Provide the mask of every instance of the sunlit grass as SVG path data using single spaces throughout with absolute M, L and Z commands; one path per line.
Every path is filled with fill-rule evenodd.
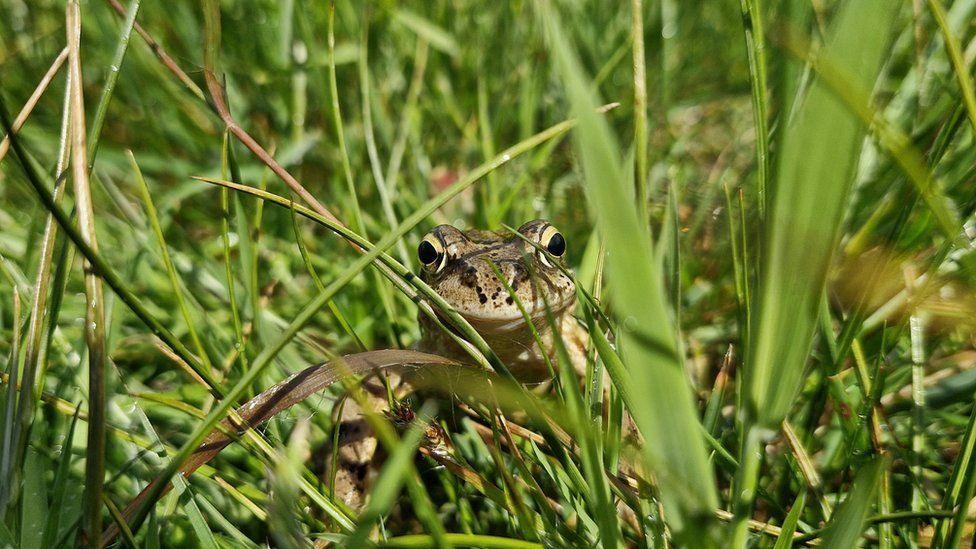
M 976 465 L 973 238 L 976 108 L 972 67 L 974 1 L 709 2 L 695 7 L 676 1 L 471 3 L 159 2 L 0 0 L 0 119 L 17 133 L 0 151 L 0 546 L 95 546 L 103 539 L 136 546 L 303 547 L 318 543 L 399 547 L 680 546 L 958 546 L 972 536 Z M 586 379 L 576 379 L 563 347 L 552 358 L 555 384 L 521 387 L 479 333 L 416 275 L 415 245 L 435 223 L 500 230 L 537 218 L 550 219 L 566 237 L 579 300 L 576 316 L 590 333 Z M 367 413 L 381 449 L 366 507 L 352 510 L 336 498 L 328 473 L 339 403 L 363 398 L 346 368 L 363 375 L 417 361 L 418 315 L 452 334 L 470 356 L 469 365 L 446 367 L 430 356 L 411 403 L 420 420 L 395 428 L 382 413 Z M 290 375 L 322 363 L 297 385 L 267 390 Z

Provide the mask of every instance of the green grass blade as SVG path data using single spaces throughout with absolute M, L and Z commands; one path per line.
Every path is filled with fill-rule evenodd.
M 796 499 L 781 527 L 780 535 L 778 536 L 773 549 L 790 549 L 793 545 L 793 539 L 797 525 L 805 506 L 806 492 L 801 492 Z
M 972 467 L 976 460 L 976 408 L 971 413 L 967 424 L 965 434 L 959 448 L 959 454 L 953 466 L 942 504 L 943 511 L 952 512 L 952 517 L 941 520 L 937 525 L 933 547 L 947 546 L 952 547 L 957 546 L 967 522 L 969 504 L 976 493 L 976 470 Z M 972 390 L 965 392 L 967 398 L 971 398 Z
M 219 395 L 221 391 L 208 372 L 204 370 L 192 354 L 150 311 L 136 295 L 132 289 L 87 240 L 71 221 L 69 216 L 55 200 L 43 182 L 40 174 L 29 160 L 29 156 L 20 143 L 20 139 L 15 136 L 10 141 L 30 185 L 44 206 L 54 217 L 59 225 L 90 264 L 93 272 L 107 284 L 151 331 L 161 339 L 203 379 L 208 383 L 208 388 Z M 9 119 L 4 105 L 0 104 L 0 120 L 5 128 L 9 128 Z
M 198 494 L 195 499 L 197 503 L 207 513 L 211 520 L 232 536 L 234 541 L 237 546 L 249 549 L 258 549 L 261 547 L 249 538 L 228 520 L 210 501 Z
M 756 153 L 757 169 L 756 202 L 761 222 L 766 214 L 770 159 L 769 154 L 769 133 L 768 128 L 769 94 L 767 87 L 766 48 L 765 43 L 762 0 L 740 0 L 752 91 L 753 118 L 756 136 Z
M 292 224 L 296 242 L 298 246 L 301 257 L 306 269 L 319 291 L 324 290 L 325 286 L 313 265 L 298 223 L 298 218 L 294 210 L 294 204 L 292 204 L 291 212 Z M 328 305 L 330 311 L 339 323 L 342 328 L 356 343 L 360 351 L 367 351 L 365 345 L 358 335 L 348 322 L 344 315 L 338 308 L 334 301 L 330 301 Z M 225 194 L 228 190 L 225 188 L 220 191 Z
M 356 186 L 350 163 L 349 153 L 346 146 L 345 133 L 339 98 L 338 81 L 336 73 L 335 52 L 335 34 L 334 27 L 335 5 L 334 0 L 330 5 L 328 18 L 327 35 L 329 54 L 329 87 L 332 110 L 332 117 L 339 149 L 343 174 L 346 184 L 346 192 L 351 203 L 353 222 L 350 227 L 361 235 L 366 236 L 365 224 Z M 394 307 L 394 302 L 391 289 L 383 281 L 379 273 L 373 271 L 369 274 L 373 279 L 375 290 L 392 325 L 397 317 Z M 394 341 L 398 340 L 396 330 L 391 327 L 390 338 Z M 402 247 L 402 242 L 397 243 Z
M 273 474 L 271 480 L 271 496 L 268 507 L 268 527 L 276 546 L 288 549 L 300 549 L 309 545 L 298 517 L 301 511 L 298 495 L 298 487 L 301 476 L 300 470 L 304 461 L 308 459 L 309 449 L 309 423 L 306 419 L 300 421 L 291 432 L 287 447 L 276 452 Z
M 40 547 L 52 547 L 58 535 L 68 482 L 70 478 L 70 467 L 72 455 L 71 451 L 73 444 L 75 430 L 78 420 L 80 405 L 76 409 L 61 445 L 61 454 L 55 474 L 51 497 L 50 508 L 43 531 Z
M 464 534 L 446 534 L 445 539 L 455 547 L 473 547 L 488 549 L 543 549 L 543 545 L 536 543 L 490 535 Z M 378 544 L 378 547 L 403 549 L 424 548 L 433 546 L 434 541 L 431 536 L 423 535 L 407 535 L 391 538 Z
M 92 171 L 97 154 L 102 129 L 104 125 L 105 119 L 121 70 L 122 65 L 128 50 L 129 41 L 140 7 L 141 0 L 131 0 L 126 14 L 106 80 L 98 103 L 90 130 L 88 157 L 88 172 Z
M 45 481 L 45 465 L 47 460 L 32 449 L 28 449 L 24 465 L 21 504 L 21 542 L 20 547 L 26 549 L 43 549 L 42 541 L 44 530 L 45 520 L 49 512 L 47 497 L 47 487 Z
M 14 469 L 18 469 L 28 444 L 29 428 L 33 420 L 37 401 L 36 379 L 44 379 L 45 361 L 49 340 L 44 338 L 44 321 L 48 322 L 50 331 L 57 323 L 59 305 L 63 297 L 64 286 L 58 283 L 58 277 L 51 278 L 55 247 L 58 235 L 58 226 L 52 215 L 48 214 L 45 220 L 44 230 L 40 249 L 26 342 L 21 391 L 19 395 L 16 416 L 17 443 Z M 65 194 L 67 179 L 64 175 L 68 165 L 70 150 L 69 143 L 71 86 L 69 82 L 64 93 L 55 178 L 56 183 L 52 192 L 55 203 L 60 204 Z M 57 265 L 63 275 L 67 273 L 62 262 Z M 49 297 L 51 302 L 47 320 L 45 314 Z M 0 472 L 6 471 L 0 467 Z
M 365 236 L 363 216 L 360 206 L 356 186 L 354 181 L 345 139 L 342 114 L 339 100 L 338 83 L 336 74 L 334 21 L 335 11 L 335 3 L 333 0 L 329 7 L 327 38 L 329 53 L 329 85 L 332 120 L 335 131 L 340 153 L 342 170 L 346 185 L 347 196 L 351 203 L 353 216 L 352 230 Z
M 647 82 L 644 39 L 644 12 L 642 0 L 631 0 L 631 17 L 632 21 L 631 32 L 633 55 L 634 107 L 635 112 L 634 121 L 634 156 L 635 160 L 634 169 L 635 194 L 638 207 L 638 218 L 643 225 L 648 222 L 647 204 L 648 194 L 648 149 Z
M 372 95 L 372 86 L 368 61 L 369 46 L 368 42 L 369 34 L 369 18 L 368 13 L 364 15 L 360 44 L 360 53 L 358 64 L 359 82 L 362 96 L 361 105 L 362 119 L 365 144 L 370 168 L 383 212 L 390 230 L 396 230 L 399 224 L 398 218 L 394 210 L 391 196 L 380 163 L 374 131 L 371 99 Z M 405 244 L 401 241 L 397 245 L 400 261 L 405 265 L 412 265 L 412 259 L 406 248 Z
M 943 504 L 943 510 L 954 512 L 954 517 L 941 520 L 937 525 L 933 547 L 940 547 L 943 543 L 948 547 L 958 547 L 967 521 L 969 503 L 976 493 L 976 459 L 974 459 L 976 444 L 976 410 L 973 410 L 962 439 L 961 449 L 953 467 Z M 929 0 L 928 4 L 942 33 L 946 49 L 962 94 L 966 113 L 973 130 L 976 131 L 976 94 L 971 74 L 966 64 L 958 38 L 953 34 L 944 8 L 939 0 Z
M 764 253 L 765 263 L 760 289 L 757 327 L 748 362 L 748 411 L 762 427 L 773 428 L 785 416 L 797 389 L 815 331 L 819 304 L 851 185 L 863 128 L 823 84 L 815 84 L 793 126 L 785 132 Z M 852 77 L 851 86 L 870 89 L 876 78 L 889 27 L 888 19 L 873 16 L 893 11 L 888 0 L 872 0 L 848 5 L 840 12 L 833 37 L 823 54 Z
M 408 28 L 419 36 L 422 37 L 435 48 L 451 56 L 457 56 L 460 49 L 456 39 L 446 30 L 436 25 L 429 20 L 413 12 L 403 9 L 397 9 L 394 14 L 394 20 Z
M 3 474 L 0 484 L 0 511 L 5 511 L 16 491 L 15 479 L 20 477 L 19 472 L 14 469 L 13 461 L 17 451 L 14 447 L 15 423 L 15 403 L 17 399 L 18 374 L 20 367 L 20 350 L 21 302 L 19 293 L 14 285 L 12 293 L 13 297 L 12 342 L 7 367 L 8 385 L 4 401 L 4 411 L 0 434 L 2 434 L 2 448 L 0 448 L 0 470 Z
M 843 549 L 854 547 L 863 530 L 867 518 L 875 499 L 875 494 L 883 472 L 888 462 L 882 458 L 876 458 L 861 468 L 854 481 L 853 487 L 845 499 L 835 512 L 831 521 L 825 529 L 821 546 L 830 549 Z
M 127 154 L 132 169 L 136 177 L 151 227 L 159 247 L 162 260 L 168 276 L 173 294 L 176 299 L 178 307 L 186 325 L 188 333 L 201 361 L 208 371 L 212 371 L 212 367 L 207 353 L 197 332 L 194 321 L 187 306 L 179 276 L 173 264 L 152 196 L 146 181 L 132 151 L 128 149 Z
M 175 497 L 186 516 L 197 539 L 198 545 L 210 549 L 218 546 L 212 530 L 203 515 L 196 500 L 202 499 L 200 495 L 194 493 L 187 479 L 183 477 L 176 477 L 173 482 Z M 150 436 L 155 448 L 166 448 L 142 406 L 137 402 L 133 402 L 131 408 L 135 417 L 142 427 Z M 124 524 L 124 517 L 120 515 L 116 519 L 120 526 Z M 125 533 L 126 528 L 122 528 L 122 533 Z
M 949 524 L 948 533 L 946 539 L 945 547 L 955 548 L 959 547 L 966 533 L 970 505 L 976 493 L 976 472 L 971 467 L 965 475 L 960 475 L 961 488 L 959 497 L 955 498 L 956 504 L 954 510 L 954 515 L 951 520 L 947 519 L 943 521 L 943 524 Z M 964 465 L 960 462 L 957 467 Z
M 158 475 L 158 480 L 146 494 L 145 498 L 135 511 L 132 521 L 132 530 L 137 531 L 149 510 L 159 497 L 174 474 L 203 440 L 226 415 L 250 386 L 265 370 L 279 353 L 312 319 L 335 295 L 389 247 L 394 243 L 394 235 L 390 235 L 382 240 L 376 247 L 362 255 L 338 276 L 328 287 L 309 302 L 298 314 L 276 340 L 267 345 L 255 359 L 250 367 L 214 409 L 207 415 L 206 419 L 198 424 L 178 452 Z M 405 223 L 400 229 L 405 230 L 413 226 Z
M 183 481 L 182 486 L 178 487 L 174 490 L 175 495 L 179 498 L 181 506 L 186 514 L 195 535 L 199 547 L 207 549 L 217 549 L 218 545 L 213 533 L 197 504 L 194 495 L 193 489 Z
M 591 511 L 596 518 L 600 533 L 601 543 L 605 548 L 619 545 L 619 530 L 615 510 L 610 498 L 610 490 L 604 473 L 603 450 L 600 446 L 603 436 L 600 421 L 595 421 L 588 415 L 578 384 L 577 375 L 574 371 L 564 343 L 560 338 L 554 338 L 554 344 L 557 352 L 559 375 L 556 379 L 562 400 L 573 423 L 572 430 L 579 433 L 578 440 L 589 495 Z M 514 301 L 530 329 L 537 344 L 543 349 L 544 345 L 526 309 L 505 277 L 495 264 L 488 260 L 490 266 L 510 298 Z M 559 333 L 556 320 L 547 308 L 546 319 L 553 333 Z M 547 356 L 546 361 L 549 372 L 554 373 L 551 362 Z
M 945 10 L 940 0 L 928 0 L 928 4 L 942 33 L 948 55 L 952 64 L 953 71 L 961 90 L 967 115 L 973 130 L 976 131 L 976 92 L 970 70 L 966 67 L 966 63 L 959 40 L 953 33 L 950 27 Z
M 755 325 L 752 330 L 744 374 L 743 433 L 735 508 L 736 514 L 734 546 L 743 547 L 746 541 L 746 523 L 754 498 L 761 442 L 773 433 L 788 411 L 800 384 L 815 333 L 821 299 L 852 183 L 864 128 L 822 81 L 814 84 L 791 125 L 785 132 L 766 228 Z M 850 78 L 849 85 L 858 89 L 871 89 L 877 77 L 890 26 L 890 19 L 895 10 L 888 0 L 873 0 L 848 4 L 840 11 L 823 55 Z
M 230 230 L 230 194 L 225 188 L 220 191 L 220 228 L 225 281 L 229 307 L 235 339 L 235 350 L 237 354 L 237 361 L 241 367 L 242 371 L 247 369 L 248 365 L 247 355 L 248 351 L 242 324 L 240 310 L 237 300 L 237 292 L 231 253 Z M 223 135 L 221 151 L 221 170 L 224 177 L 230 173 L 230 136 L 226 131 Z
M 548 26 L 551 50 L 574 112 L 581 122 L 575 135 L 584 170 L 587 195 L 598 227 L 607 247 L 607 266 L 610 294 L 618 316 L 624 320 L 620 345 L 634 388 L 620 391 L 625 395 L 639 393 L 642 397 L 627 399 L 628 408 L 648 443 L 643 449 L 649 467 L 656 472 L 669 521 L 678 539 L 688 535 L 707 540 L 707 529 L 717 505 L 713 472 L 708 462 L 704 442 L 698 435 L 700 426 L 678 348 L 675 330 L 664 294 L 662 268 L 653 256 L 650 234 L 641 225 L 623 169 L 619 150 L 607 124 L 592 111 L 596 103 L 553 11 L 547 5 L 539 10 L 539 19 Z
M 16 547 L 15 539 L 10 531 L 5 524 L 0 523 L 0 546 L 5 547 L 11 548 Z
M 266 336 L 263 321 L 260 291 L 257 268 L 257 256 L 256 241 L 259 228 L 253 224 L 245 209 L 240 196 L 234 195 L 232 199 L 233 213 L 238 241 L 238 258 L 247 297 L 247 303 L 250 307 L 250 338 L 258 348 L 265 343 Z M 231 177 L 237 181 L 241 180 L 240 171 L 235 153 L 233 142 L 228 139 L 224 141 L 225 151 L 225 157 Z
M 108 497 L 103 495 L 103 501 L 107 508 L 110 516 L 115 523 L 121 525 L 121 537 L 126 547 L 136 549 L 138 546 L 134 538 L 134 534 L 125 526 L 124 519 L 113 502 Z
M 404 157 L 411 126 L 420 123 L 421 116 L 418 104 L 422 93 L 429 55 L 428 41 L 421 35 L 417 36 L 414 57 L 414 67 L 406 102 L 402 108 L 401 115 L 396 128 L 396 137 L 391 150 L 384 179 L 390 193 L 400 185 L 401 171 L 401 165 Z

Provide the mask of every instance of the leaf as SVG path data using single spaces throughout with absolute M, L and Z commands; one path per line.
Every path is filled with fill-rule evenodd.
M 146 549 L 159 549 L 161 545 L 160 540 L 160 529 L 155 512 L 151 512 L 149 517 L 145 542 L 144 541 Z
M 755 498 L 761 461 L 761 444 L 775 432 L 790 408 L 801 383 L 817 327 L 820 305 L 851 189 L 865 127 L 823 79 L 816 80 L 793 118 L 793 123 L 784 134 L 775 185 L 771 190 L 771 205 L 763 232 L 762 265 L 756 305 L 752 310 L 754 324 L 749 327 L 742 392 L 740 466 L 733 490 L 734 517 L 732 546 L 744 547 L 747 541 L 747 523 Z M 847 85 L 867 96 L 877 77 L 895 9 L 893 0 L 866 0 L 844 4 L 837 16 L 822 54 L 845 80 Z
M 187 516 L 200 547 L 208 549 L 217 549 L 218 546 L 212 530 L 204 517 L 195 500 L 193 489 L 184 481 L 177 486 L 177 493 L 179 497 L 180 504 Z
M 806 492 L 801 491 L 794 503 L 782 525 L 780 534 L 777 539 L 773 549 L 788 549 L 792 547 L 794 534 L 799 520 L 805 506 Z
M 885 459 L 879 457 L 862 466 L 855 479 L 853 487 L 832 517 L 825 530 L 821 547 L 828 549 L 834 548 L 843 549 L 854 547 L 862 531 L 869 512 L 875 499 L 875 493 L 887 463 Z
M 12 534 L 9 530 L 6 525 L 0 522 L 0 546 L 4 549 L 14 548 L 16 545 Z
M 291 433 L 287 449 L 277 452 L 271 483 L 271 496 L 268 506 L 268 528 L 277 546 L 287 549 L 297 549 L 310 546 L 299 518 L 301 511 L 301 505 L 298 495 L 303 463 L 309 459 L 309 420 L 303 417 L 295 426 Z
M 860 147 L 865 128 L 823 81 L 816 81 L 797 113 L 794 124 L 785 132 L 765 234 L 757 311 L 758 317 L 747 352 L 745 411 L 763 428 L 775 429 L 786 414 L 799 387 L 817 324 L 818 309 L 852 185 Z M 895 9 L 891 0 L 866 0 L 843 4 L 823 54 L 837 69 L 847 76 L 849 86 L 870 91 L 877 77 Z
M 41 544 L 44 533 L 44 526 L 48 512 L 48 507 L 46 486 L 44 481 L 46 460 L 33 449 L 28 448 L 23 471 L 23 492 L 21 498 L 21 540 L 20 547 L 27 549 L 45 547 Z
M 61 446 L 61 453 L 57 468 L 51 493 L 51 503 L 50 510 L 46 518 L 46 523 L 43 530 L 43 535 L 40 547 L 53 547 L 59 532 L 68 481 L 70 477 L 70 467 L 72 455 L 71 451 L 80 408 L 80 403 L 76 408 L 67 432 Z
M 606 121 L 594 114 L 596 102 L 576 57 L 570 48 L 555 14 L 548 4 L 539 4 L 539 20 L 547 24 L 550 47 L 574 114 L 580 119 L 575 138 L 584 173 L 589 207 L 607 247 L 607 266 L 610 296 L 620 320 L 621 357 L 629 373 L 632 386 L 618 387 L 647 444 L 642 445 L 648 466 L 655 472 L 670 523 L 678 538 L 685 536 L 701 539 L 703 529 L 713 522 L 712 512 L 717 506 L 714 475 L 709 464 L 691 391 L 679 352 L 676 332 L 664 294 L 662 267 L 654 257 L 649 231 L 640 222 L 631 187 L 622 166 L 620 150 Z
M 455 547 L 476 547 L 488 549 L 541 549 L 543 545 L 516 539 L 486 535 L 468 534 L 447 534 L 445 539 Z M 424 535 L 406 535 L 389 539 L 379 544 L 378 547 L 397 548 L 414 548 L 431 547 L 434 543 L 432 536 Z

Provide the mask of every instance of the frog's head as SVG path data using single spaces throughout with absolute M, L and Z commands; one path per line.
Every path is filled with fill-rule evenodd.
M 544 324 L 546 306 L 557 316 L 575 304 L 575 285 L 559 268 L 566 250 L 566 242 L 562 234 L 546 220 L 535 220 L 521 225 L 516 234 L 485 231 L 461 231 L 450 225 L 440 225 L 431 230 L 418 245 L 418 257 L 422 265 L 421 278 L 481 333 L 505 332 L 523 327 L 525 319 L 517 304 L 492 267 L 497 269 L 536 325 Z

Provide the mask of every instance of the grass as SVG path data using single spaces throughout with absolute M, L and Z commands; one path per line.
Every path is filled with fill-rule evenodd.
M 972 219 L 976 205 L 973 0 L 706 3 L 693 9 L 679 2 L 434 2 L 419 4 L 333 2 L 187 2 L 0 0 L 0 117 L 6 138 L 0 149 L 0 538 L 1 546 L 98 545 L 106 528 L 118 533 L 115 543 L 142 546 L 380 545 L 393 547 L 686 546 L 962 547 L 973 537 L 976 443 Z M 586 380 L 575 380 L 564 348 L 552 358 L 557 381 L 547 392 L 520 387 L 482 337 L 419 278 L 412 250 L 434 224 L 500 229 L 537 218 L 550 219 L 566 237 L 579 297 L 578 318 L 590 333 Z M 408 348 L 419 339 L 418 314 L 452 333 L 472 356 L 469 367 L 434 371 L 437 390 L 414 398 L 419 421 L 394 426 L 381 414 L 368 414 L 384 452 L 364 510 L 350 509 L 335 498 L 326 471 L 336 409 L 353 381 L 291 388 L 277 412 L 257 429 L 234 429 L 235 443 L 202 462 L 194 450 L 213 432 L 252 417 L 235 409 L 294 372 L 328 361 L 319 374 L 384 369 L 416 355 L 367 352 Z M 625 436 L 631 416 L 644 444 Z
M 821 307 L 829 265 L 852 188 L 859 144 L 864 132 L 856 118 L 820 81 L 812 85 L 784 136 L 769 219 L 763 230 L 762 259 L 758 281 L 754 337 L 748 342 L 740 414 L 742 430 L 739 458 L 741 466 L 735 485 L 738 519 L 734 543 L 740 547 L 746 544 L 746 520 L 750 514 L 758 479 L 759 449 L 786 417 L 801 383 Z M 871 87 L 877 76 L 890 22 L 879 16 L 868 26 L 862 21 L 873 13 L 893 13 L 888 4 L 861 2 L 842 7 L 821 54 L 851 77 L 846 85 L 861 89 Z

